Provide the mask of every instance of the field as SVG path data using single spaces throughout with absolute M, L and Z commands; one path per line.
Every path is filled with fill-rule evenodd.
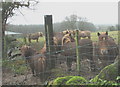
M 17 84 L 27 84 L 28 82 L 32 84 L 40 84 L 42 83 L 37 82 L 39 83 L 34 82 L 37 81 L 35 80 L 36 81 L 32 81 L 32 79 L 36 79 L 36 78 L 34 78 L 32 77 L 30 72 L 31 72 L 29 68 L 25 65 L 25 62 L 23 58 L 21 57 L 16 57 L 16 58 L 11 60 L 9 59 L 4 59 L 3 62 L 3 69 L 4 75 L 3 73 L 4 79 L 3 84 L 16 84 L 13 82 L 17 81 L 16 85 Z M 39 41 L 37 44 L 36 41 L 32 40 L 32 43 L 28 43 L 28 39 L 25 43 L 25 40 L 22 38 L 17 38 L 18 43 L 17 46 L 21 46 L 25 44 L 29 45 L 36 49 L 36 50 L 40 51 L 40 50 L 43 46 L 45 42 L 45 37 L 41 37 L 40 36 Z M 78 73 L 74 71 L 70 73 L 69 73 L 65 71 L 62 71 L 66 69 L 64 68 L 60 68 L 62 67 L 66 67 L 65 63 L 64 63 L 59 67 L 57 67 L 58 69 L 53 70 L 53 74 L 52 74 L 53 76 L 51 77 L 52 79 L 60 76 L 64 76 L 75 75 Z M 87 74 L 87 76 L 85 71 L 80 74 L 82 75 L 87 79 L 88 79 L 95 76 L 97 73 L 98 75 L 98 72 L 94 73 L 91 74 L 89 71 L 88 72 L 86 68 Z M 110 31 L 109 34 L 109 36 L 113 37 L 116 43 L 118 43 L 118 31 Z M 93 32 L 92 31 L 91 36 L 92 41 L 98 41 L 98 39 L 97 32 Z M 24 81 L 24 79 L 26 75 L 26 73 L 28 74 L 28 78 L 31 78 L 31 80 L 27 80 L 28 81 L 22 82 L 23 79 Z M 73 67 L 75 70 L 75 63 Z M 19 77 L 22 78 L 22 79 L 19 79 Z M 10 80 L 5 79 L 7 78 Z M 10 71 L 10 73 L 7 72 Z M 16 50 L 15 53 L 17 52 Z M 9 74 L 10 76 L 7 75 Z M 36 80 L 38 80 L 39 81 L 38 79 Z
M 38 50 L 42 48 L 44 43 L 45 43 L 45 37 L 40 37 L 39 39 L 39 43 L 35 43 L 37 42 L 34 40 L 31 41 L 33 42 L 29 44 L 27 40 L 27 43 L 25 44 L 28 44 L 32 46 L 36 49 Z M 109 36 L 113 37 L 116 43 L 118 43 L 118 31 L 109 31 Z M 99 32 L 92 32 L 91 35 L 91 40 L 94 41 L 98 41 L 98 38 L 97 33 Z M 20 43 L 24 43 L 24 39 L 23 38 L 19 38 L 17 39 Z

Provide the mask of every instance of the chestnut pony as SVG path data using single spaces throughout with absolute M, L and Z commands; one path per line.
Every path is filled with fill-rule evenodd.
M 41 32 L 36 32 L 38 33 L 29 34 L 28 36 L 28 40 L 30 44 L 31 42 L 31 40 L 36 40 L 37 43 L 39 38 L 39 37 L 43 37 L 43 33 Z
M 100 32 L 97 33 L 98 37 L 98 41 L 95 47 L 95 55 L 97 59 L 98 57 L 101 61 L 104 68 L 105 66 L 110 64 L 113 63 L 118 54 L 118 46 L 115 42 L 113 38 L 109 36 L 107 31 L 103 33 L 98 33 Z
M 71 33 L 64 35 L 64 37 L 62 39 L 62 51 L 63 49 L 62 55 L 66 56 L 67 59 L 66 60 L 67 65 L 68 69 L 69 72 L 71 70 L 72 62 L 72 61 L 76 61 L 76 45 L 75 40 L 71 34 Z M 80 47 L 79 48 L 80 52 L 79 50 L 80 54 L 79 52 L 81 59 L 82 59 L 86 58 L 90 60 L 90 66 L 92 71 L 96 70 L 95 69 L 95 66 L 93 58 L 93 51 L 92 40 L 88 39 L 80 39 L 79 41 L 79 45 Z
M 33 76 L 37 76 L 40 77 L 41 81 L 44 81 L 45 79 L 46 64 L 46 57 L 44 55 L 40 54 L 34 49 L 30 46 L 25 45 L 20 48 L 22 56 L 25 57 L 27 65 L 28 63 L 30 67 L 32 72 Z

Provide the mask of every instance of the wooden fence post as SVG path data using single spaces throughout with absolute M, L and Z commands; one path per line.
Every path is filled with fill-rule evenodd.
M 53 44 L 54 46 L 53 37 L 53 28 L 52 19 L 52 15 L 46 15 L 44 16 L 45 20 L 45 31 L 46 41 L 46 45 L 47 53 L 49 53 L 47 57 L 48 57 L 48 66 L 50 69 L 55 67 L 55 57 L 52 55 L 54 55 L 53 51 L 54 53 L 54 49 Z
M 80 52 L 79 48 L 80 50 L 79 45 L 79 30 L 76 30 L 76 37 L 75 35 L 76 39 L 76 51 L 77 63 L 77 70 L 79 74 L 80 72 L 80 57 L 79 52 L 80 54 L 79 50 Z
M 0 9 L 0 86 L 2 86 L 2 64 L 3 52 L 2 45 L 3 47 L 2 43 L 3 45 L 2 38 L 3 38 L 2 35 L 2 11 Z M 0 2 L 0 7 L 1 9 L 2 5 Z
M 3 45 L 2 40 L 2 11 L 0 11 L 0 58 L 4 57 L 3 56 L 3 55 L 2 51 L 3 53 L 2 45 L 3 47 L 2 43 Z
M 120 69 L 120 16 L 118 16 L 118 45 L 119 49 L 118 60 L 118 76 L 120 76 L 120 71 L 119 73 Z M 118 2 L 118 15 L 120 15 L 120 2 Z

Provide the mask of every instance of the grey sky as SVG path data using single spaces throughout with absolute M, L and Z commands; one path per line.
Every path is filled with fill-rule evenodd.
M 66 16 L 71 16 L 69 15 L 76 14 L 78 16 L 82 17 L 86 17 L 88 20 L 89 21 L 95 24 L 117 24 L 118 20 L 118 3 L 116 2 L 40 2 L 37 6 L 33 7 L 35 10 L 25 9 L 27 8 L 23 9 L 20 9 L 20 10 L 23 14 L 23 15 L 18 12 L 20 11 L 16 11 L 17 13 L 17 15 L 9 19 L 10 23 L 15 24 L 44 24 L 44 15 L 53 15 L 53 22 L 60 22 L 64 20 Z

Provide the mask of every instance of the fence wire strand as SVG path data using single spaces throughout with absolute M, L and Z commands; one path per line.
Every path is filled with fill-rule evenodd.
M 59 55 L 55 53 L 64 53 L 66 51 L 74 50 L 75 52 L 76 47 L 73 47 L 75 48 L 70 47 L 72 48 L 68 48 L 64 50 L 55 51 L 51 53 L 49 52 L 44 53 L 46 54 L 39 54 L 27 57 L 24 58 L 22 57 L 19 58 L 17 57 L 13 59 L 9 59 L 4 61 L 5 60 L 1 61 L 3 63 L 7 61 L 8 62 L 14 61 L 12 62 L 19 60 L 24 59 L 24 60 L 28 58 L 34 57 L 35 58 L 43 57 L 47 55 L 51 55 L 54 57 L 52 59 L 48 58 L 50 59 L 45 58 L 48 60 L 57 60 L 55 61 L 59 60 L 63 60 L 61 59 L 65 60 L 66 58 L 69 59 L 70 58 L 71 59 L 75 59 L 76 55 L 76 54 L 70 56 L 66 56 L 62 55 L 58 56 Z M 94 57 L 99 57 L 100 55 L 95 54 L 93 55 L 93 52 L 87 52 L 83 53 L 80 53 L 80 56 L 84 55 L 91 56 L 91 55 Z M 77 48 L 79 48 L 84 47 L 88 49 L 89 48 L 91 48 L 96 49 L 94 48 L 98 49 L 100 47 L 94 47 L 96 46 L 91 47 L 93 46 L 89 47 L 85 47 L 88 46 L 92 45 L 90 44 L 84 44 L 86 45 L 78 46 Z M 41 72 L 39 73 L 46 73 L 53 72 L 55 71 L 48 70 L 47 71 Z M 62 47 L 62 45 L 49 45 L 52 47 Z M 26 63 L 24 64 L 20 64 L 20 66 L 28 66 L 29 64 L 33 64 L 31 63 L 28 64 Z M 105 55 L 110 58 L 110 57 L 114 57 L 116 55 Z M 113 49 L 117 47 L 114 46 L 110 46 L 106 48 L 112 48 Z M 7 69 L 11 68 L 11 69 L 14 67 L 10 66 L 12 67 L 8 66 L 10 67 L 5 67 L 6 69 L 9 68 Z M 112 35 L 114 34 L 110 35 L 113 36 L 117 35 L 118 34 Z M 113 60 L 110 60 L 106 62 L 110 62 Z M 97 61 L 93 61 L 97 63 L 99 62 Z M 34 63 L 38 62 L 39 61 L 35 61 Z M 98 41 L 93 41 L 96 42 Z

